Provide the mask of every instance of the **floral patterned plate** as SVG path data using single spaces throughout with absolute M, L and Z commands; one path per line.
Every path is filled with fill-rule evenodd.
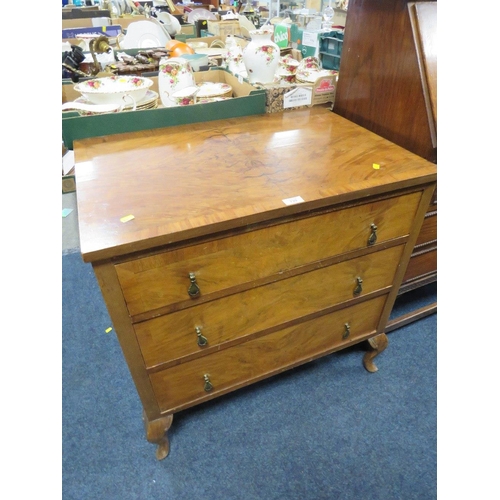
M 159 94 L 153 91 L 148 90 L 145 97 L 140 101 L 136 105 L 136 110 L 154 109 L 158 107 L 158 102 Z M 81 116 L 89 116 L 99 114 L 103 114 L 103 112 L 92 111 L 86 109 L 82 110 L 77 110 Z M 120 110 L 119 108 L 110 112 L 114 112 L 133 111 L 133 104 L 127 104 Z M 74 100 L 74 102 L 84 104 L 92 104 L 83 96 Z
M 224 97 L 231 96 L 232 92 L 232 88 L 229 84 L 223 83 L 206 82 L 202 82 L 197 85 L 201 88 L 197 94 L 197 97 L 200 98 L 217 97 L 224 96 Z
M 296 80 L 303 83 L 314 83 L 320 78 L 326 76 L 335 75 L 337 72 L 333 70 L 298 70 L 296 74 Z

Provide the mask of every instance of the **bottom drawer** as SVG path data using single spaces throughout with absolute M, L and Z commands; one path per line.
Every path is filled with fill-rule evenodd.
M 174 412 L 201 402 L 218 394 L 223 394 L 286 369 L 350 344 L 355 340 L 375 331 L 386 300 L 386 295 L 356 305 L 249 341 L 204 357 L 172 367 L 149 375 L 161 412 Z M 351 332 L 344 338 L 347 323 Z M 205 387 L 208 380 L 212 388 L 206 392 Z

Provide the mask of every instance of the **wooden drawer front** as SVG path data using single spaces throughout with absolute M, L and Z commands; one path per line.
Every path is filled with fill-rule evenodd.
M 437 272 L 437 251 L 435 248 L 434 250 L 422 252 L 422 253 L 412 256 L 409 262 L 405 275 L 403 279 L 403 283 L 408 281 L 425 275 L 431 273 Z
M 334 350 L 376 330 L 377 323 L 386 299 L 385 295 L 356 305 L 273 333 L 185 363 L 151 374 L 150 379 L 162 412 L 175 411 L 190 406 L 216 394 L 227 392 L 311 359 L 331 350 Z M 204 390 L 204 375 L 208 375 L 213 388 L 209 393 Z M 346 322 L 350 327 L 350 335 L 343 340 Z
M 425 218 L 418 237 L 417 239 L 416 246 L 421 245 L 438 240 L 437 239 L 437 212 L 436 214 L 428 216 Z
M 366 247 L 372 222 L 377 225 L 378 243 L 408 234 L 421 196 L 421 191 L 411 194 L 354 207 L 241 234 L 134 260 L 116 265 L 116 270 L 129 311 L 132 316 L 178 302 L 188 300 L 189 273 L 194 273 L 202 294 L 208 294 L 268 276 L 349 251 Z
M 135 330 L 147 368 L 203 351 L 211 351 L 210 348 L 237 338 L 275 327 L 321 310 L 341 302 L 390 286 L 405 246 L 402 245 L 372 254 L 242 292 L 153 319 L 135 325 Z M 202 335 L 209 341 L 205 346 L 199 346 L 195 327 L 200 327 Z M 362 292 L 358 295 L 354 295 L 358 276 L 362 279 Z
M 437 186 L 432 197 L 430 203 L 428 211 L 433 211 L 437 210 Z

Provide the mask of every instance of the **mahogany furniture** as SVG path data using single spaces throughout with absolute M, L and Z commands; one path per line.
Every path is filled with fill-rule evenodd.
M 410 2 L 406 0 L 350 0 L 345 30 L 341 62 L 334 106 L 334 112 L 434 163 L 437 161 L 437 1 Z M 437 280 L 437 193 L 429 205 L 423 228 L 418 240 L 400 289 L 401 294 Z M 433 305 L 411 314 L 414 319 L 435 312 L 438 304 Z M 389 326 L 393 329 L 401 325 L 408 318 L 401 318 Z
M 169 452 L 167 433 L 175 413 L 309 361 L 366 340 L 370 348 L 362 360 L 369 371 L 377 371 L 373 358 L 387 347 L 385 327 L 436 184 L 435 165 L 337 115 L 324 105 L 281 113 L 243 117 L 76 141 L 74 145 L 81 253 L 85 262 L 91 262 L 140 398 L 147 439 L 157 445 L 156 457 L 162 460 Z

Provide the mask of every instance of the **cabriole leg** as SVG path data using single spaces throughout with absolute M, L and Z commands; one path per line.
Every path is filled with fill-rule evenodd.
M 382 333 L 372 338 L 368 339 L 368 343 L 373 350 L 368 352 L 364 355 L 363 362 L 365 368 L 370 372 L 375 372 L 378 370 L 377 366 L 373 363 L 373 359 L 379 354 L 385 350 L 388 344 L 388 339 L 385 333 Z
M 147 440 L 151 443 L 157 444 L 156 457 L 159 461 L 163 459 L 169 454 L 169 442 L 167 433 L 173 421 L 173 415 L 169 415 L 164 417 L 161 417 L 155 420 L 149 421 L 145 412 L 143 410 L 143 419 L 145 427 Z

